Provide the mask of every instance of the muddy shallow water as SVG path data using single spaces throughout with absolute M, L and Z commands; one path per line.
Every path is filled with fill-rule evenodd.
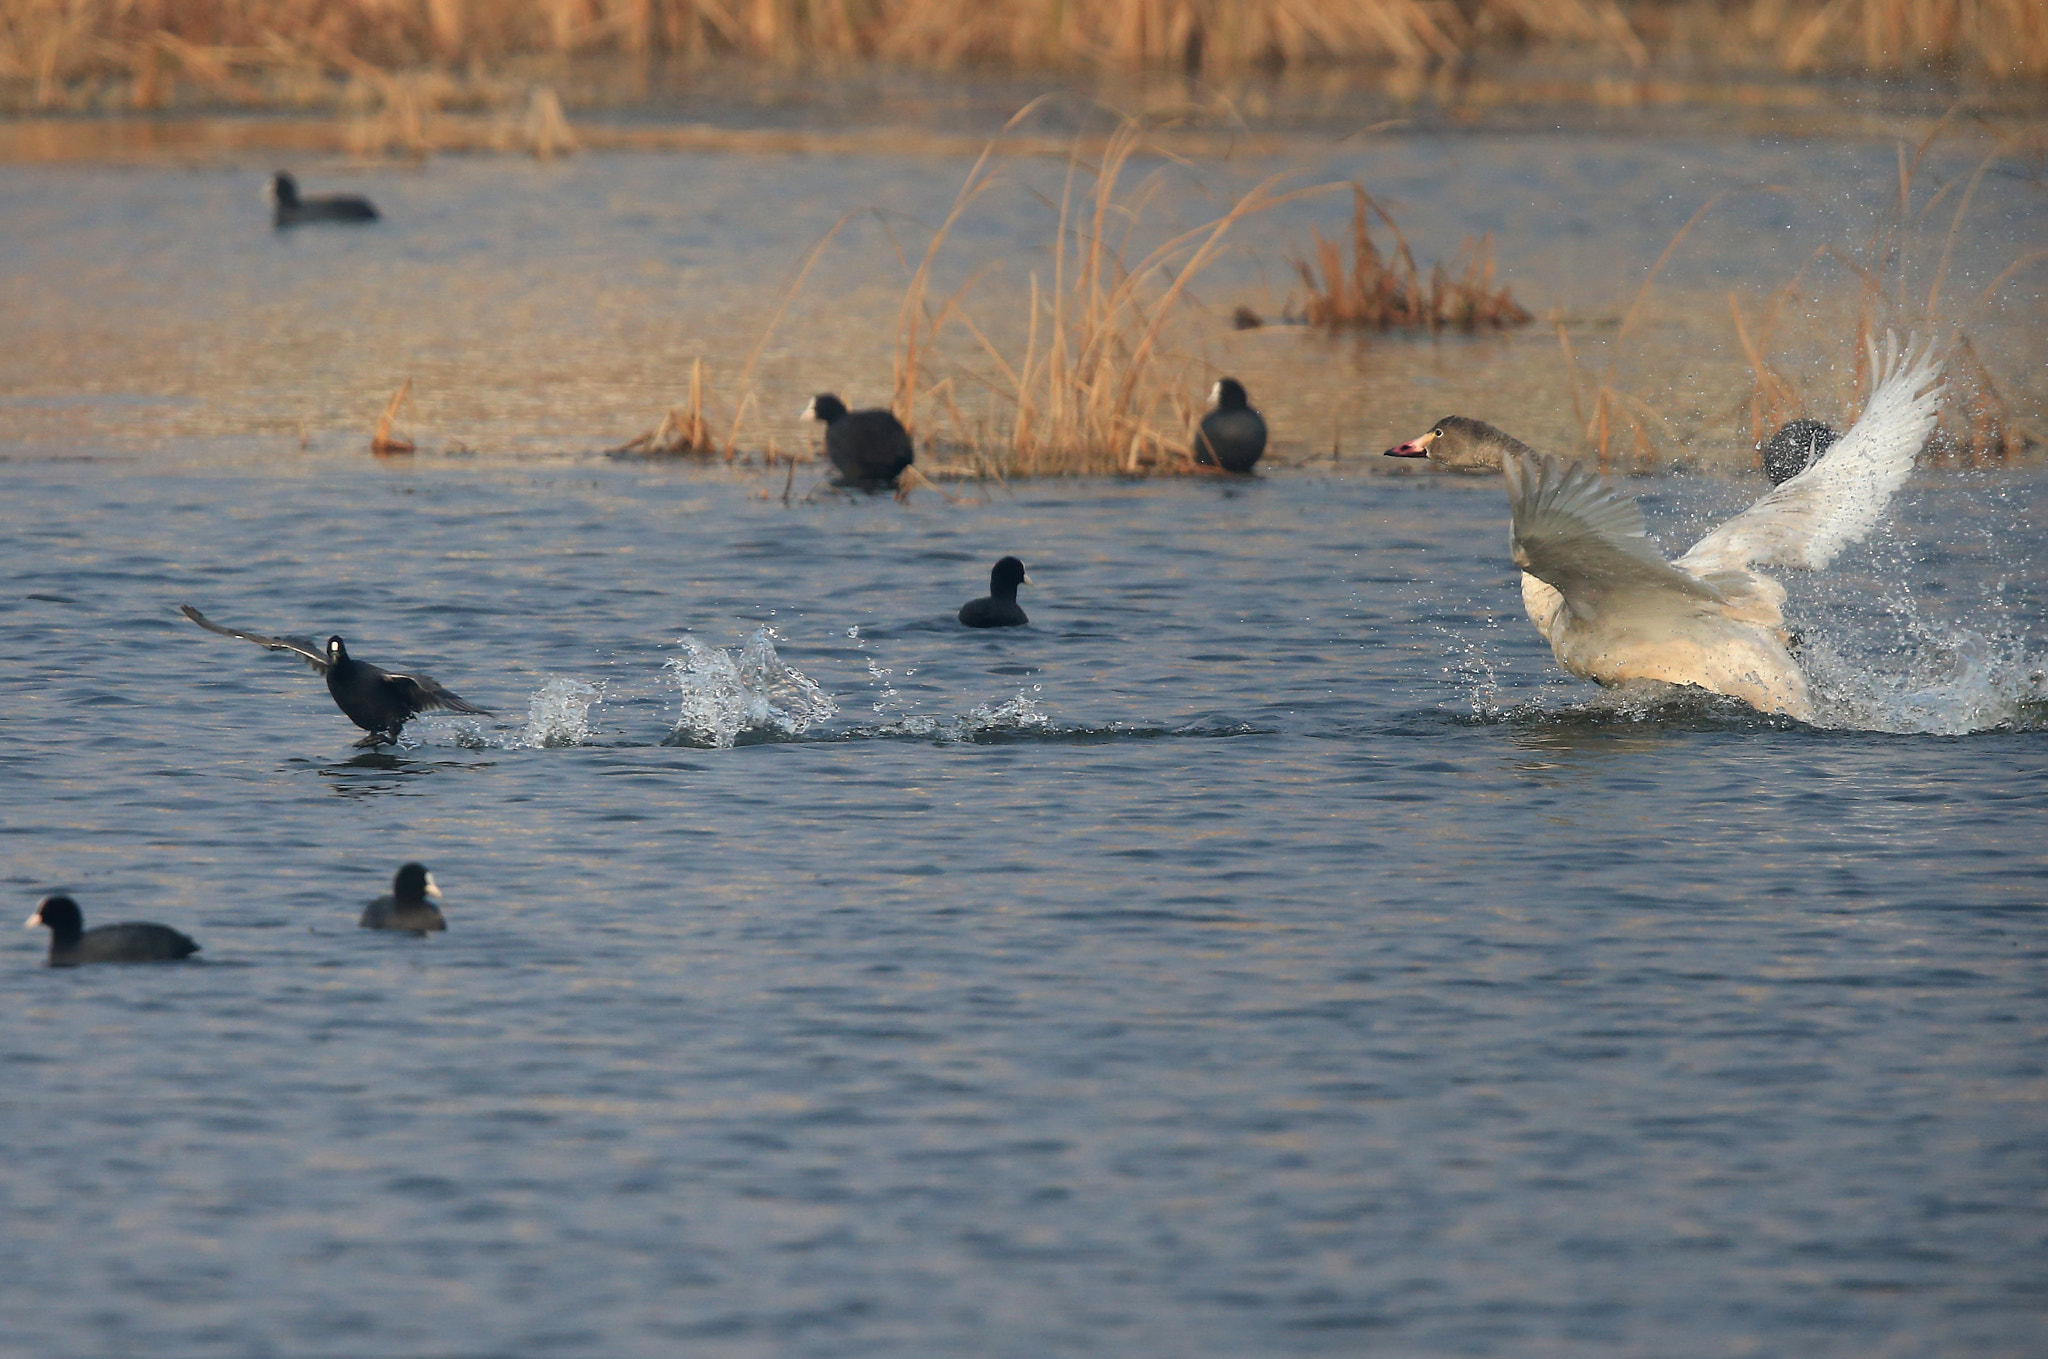
M 795 256 L 861 194 L 942 212 L 964 166 L 618 157 L 303 176 L 373 192 L 391 219 L 375 233 L 270 235 L 250 169 L 17 169 L 0 178 L 8 232 L 0 620 L 0 825 L 17 913 L 62 887 L 97 921 L 160 919 L 205 945 L 191 965 L 47 971 L 26 931 L 8 949 L 0 1347 L 18 1354 L 943 1355 L 2033 1354 L 2043 1327 L 2043 935 L 2048 479 L 2029 469 L 1916 477 L 1888 527 L 1822 578 L 1788 581 L 1824 712 L 1808 727 L 1715 701 L 1644 706 L 1563 678 L 1519 610 L 1498 482 L 1380 475 L 1377 448 L 1480 396 L 1565 432 L 1569 399 L 1552 338 L 1374 346 L 1217 331 L 1203 342 L 1264 394 L 1287 465 L 1256 481 L 965 483 L 898 503 L 748 471 L 595 455 L 658 419 L 690 354 L 743 355 Z M 1762 176 L 1787 148 L 1539 144 L 1374 153 L 1417 217 L 1483 229 L 1547 304 L 1611 309 L 1603 255 L 1643 271 L 1698 199 L 1603 212 L 1596 176 L 1720 155 L 1704 175 Z M 819 385 L 880 391 L 890 328 L 842 299 L 892 306 L 900 283 L 846 263 L 827 272 L 764 353 L 758 446 L 806 447 L 794 410 Z M 306 667 L 185 623 L 181 602 L 243 628 L 344 636 L 363 659 L 422 668 L 497 716 L 416 721 L 401 749 L 366 754 Z M 1724 430 L 1747 379 L 1720 337 L 1695 367 L 1659 367 L 1718 325 L 1748 237 L 1730 227 L 1670 284 L 1719 308 L 1665 308 L 1635 358 Z M 1759 486 L 1737 472 L 1633 481 L 1667 548 L 1742 505 Z M 445 937 L 384 938 L 353 924 L 404 858 L 426 861 L 447 893 Z M 970 634 L 951 620 L 1006 551 L 1030 563 L 1029 628 Z M 370 417 L 402 374 L 416 379 L 424 456 L 378 464 L 361 451 Z M 1494 188 L 1518 173 L 1583 225 L 1534 242 Z M 1955 265 L 1982 289 L 2011 241 L 1988 231 Z M 1257 296 L 1271 261 L 1245 256 L 1213 305 Z M 2031 187 L 1987 181 L 1976 211 L 2024 215 Z M 874 217 L 845 238 L 850 260 L 888 253 Z

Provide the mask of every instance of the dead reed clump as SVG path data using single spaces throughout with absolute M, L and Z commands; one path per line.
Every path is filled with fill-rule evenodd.
M 1508 286 L 1497 284 L 1490 237 L 1466 243 L 1462 253 L 1464 268 L 1456 275 L 1435 263 L 1425 284 L 1407 241 L 1394 220 L 1361 186 L 1353 183 L 1354 207 L 1347 262 L 1342 245 L 1311 228 L 1315 243 L 1308 255 L 1291 260 L 1307 295 L 1301 318 L 1310 324 L 1333 329 L 1453 329 L 1469 332 L 1523 325 L 1533 316 L 1515 301 Z M 1371 234 L 1371 216 L 1378 215 L 1394 239 L 1393 254 L 1383 254 Z
M 608 451 L 614 455 L 685 456 L 712 456 L 717 450 L 705 412 L 705 371 L 702 358 L 693 360 L 689 394 L 686 404 L 670 408 L 656 428 Z

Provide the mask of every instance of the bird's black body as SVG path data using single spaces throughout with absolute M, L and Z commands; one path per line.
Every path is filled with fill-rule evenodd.
M 437 904 L 440 894 L 429 871 L 420 863 L 410 862 L 403 865 L 394 876 L 392 892 L 369 903 L 362 913 L 358 924 L 363 928 L 404 931 L 420 934 L 447 929 L 446 922 Z
M 825 424 L 825 451 L 843 483 L 860 489 L 877 490 L 893 488 L 901 472 L 913 464 L 914 450 L 910 436 L 896 416 L 885 408 L 850 411 L 836 395 L 827 393 L 815 396 L 805 414 Z
M 1218 466 L 1234 474 L 1249 474 L 1264 452 L 1267 440 L 1267 428 L 1260 413 L 1249 406 L 1246 390 L 1236 379 L 1225 377 L 1217 383 L 1212 396 L 1214 407 L 1201 420 L 1194 443 L 1197 464 Z
M 1784 424 L 1759 446 L 1762 467 L 1773 486 L 1781 484 L 1802 471 L 1821 456 L 1840 437 L 1838 432 L 1823 422 L 1801 419 Z
M 1028 617 L 1017 601 L 1018 587 L 1030 581 L 1024 564 L 1015 556 L 1006 556 L 995 564 L 991 572 L 989 596 L 970 601 L 959 610 L 958 619 L 965 626 L 976 628 L 1011 627 L 1027 625 Z
M 273 175 L 268 191 L 273 205 L 273 225 L 279 228 L 322 222 L 355 223 L 379 220 L 379 212 L 367 199 L 356 195 L 321 195 L 301 197 L 294 176 L 281 170 Z
M 340 710 L 369 735 L 355 744 L 362 747 L 396 743 L 404 723 L 422 711 L 439 710 L 490 717 L 490 711 L 469 703 L 428 676 L 392 673 L 348 656 L 342 637 L 331 636 L 322 650 L 304 638 L 255 634 L 218 625 L 187 604 L 180 612 L 204 629 L 276 650 L 292 651 L 325 676 L 328 689 Z
M 176 961 L 199 951 L 200 945 L 180 931 L 152 922 L 128 922 L 84 930 L 81 910 L 70 896 L 54 895 L 44 898 L 27 921 L 28 927 L 45 926 L 52 932 L 48 964 L 53 967 L 72 966 L 95 963 Z

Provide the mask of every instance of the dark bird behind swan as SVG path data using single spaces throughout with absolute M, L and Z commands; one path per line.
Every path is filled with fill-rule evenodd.
M 273 225 L 279 228 L 318 222 L 366 222 L 379 220 L 379 212 L 367 199 L 358 195 L 325 195 L 301 196 L 295 179 L 289 172 L 279 171 L 272 176 L 268 190 L 273 206 Z
M 842 483 L 861 489 L 876 490 L 893 488 L 901 472 L 913 464 L 914 452 L 911 437 L 893 412 L 882 408 L 850 411 L 836 395 L 824 392 L 812 398 L 803 415 L 825 424 L 825 450 Z
M 1020 584 L 1032 583 L 1021 560 L 1013 556 L 1005 556 L 996 563 L 991 571 L 989 595 L 969 602 L 959 610 L 958 619 L 965 626 L 976 628 L 1013 627 L 1027 625 L 1028 617 L 1016 599 Z
M 293 652 L 324 677 L 331 695 L 342 712 L 369 735 L 354 744 L 364 748 L 397 743 L 402 725 L 421 712 L 436 710 L 491 717 L 491 711 L 466 701 L 425 674 L 392 673 L 349 656 L 341 636 L 330 636 L 324 648 L 305 638 L 256 634 L 219 625 L 189 605 L 181 605 L 183 615 L 208 631 L 254 643 L 267 649 Z
M 391 893 L 371 901 L 362 912 L 359 923 L 362 928 L 406 931 L 418 934 L 446 930 L 446 922 L 437 904 L 441 899 L 441 894 L 430 872 L 418 862 L 407 862 L 396 872 Z
M 199 951 L 200 945 L 180 931 L 153 922 L 127 922 L 84 930 L 81 909 L 69 895 L 58 894 L 44 897 L 26 922 L 26 928 L 47 927 L 51 933 L 48 965 L 58 967 L 97 963 L 176 961 Z
M 1829 449 L 1841 437 L 1837 431 L 1821 421 L 1800 418 L 1783 425 L 1758 446 L 1762 468 L 1773 486 L 1780 485 L 1801 472 Z

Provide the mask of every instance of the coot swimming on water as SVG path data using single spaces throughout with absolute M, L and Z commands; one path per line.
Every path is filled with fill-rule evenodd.
M 391 893 L 373 900 L 363 910 L 359 922 L 361 928 L 407 931 L 417 934 L 446 930 L 446 922 L 437 904 L 442 898 L 429 870 L 417 862 L 407 862 L 396 872 Z
M 300 196 L 295 178 L 288 171 L 274 173 L 267 191 L 273 205 L 273 225 L 280 228 L 314 222 L 365 222 L 379 220 L 379 212 L 367 199 L 357 195 L 319 195 L 304 197 Z
M 200 945 L 180 931 L 152 922 L 127 922 L 84 930 L 81 910 L 70 896 L 61 894 L 44 897 L 26 922 L 27 928 L 46 927 L 52 932 L 48 962 L 52 967 L 111 962 L 146 962 L 179 960 L 199 951 Z
M 995 564 L 991 572 L 989 596 L 972 600 L 959 610 L 958 620 L 967 627 L 982 628 L 1022 626 L 1028 624 L 1028 617 L 1017 601 L 1018 586 L 1030 582 L 1024 564 L 1015 556 L 1006 556 Z

